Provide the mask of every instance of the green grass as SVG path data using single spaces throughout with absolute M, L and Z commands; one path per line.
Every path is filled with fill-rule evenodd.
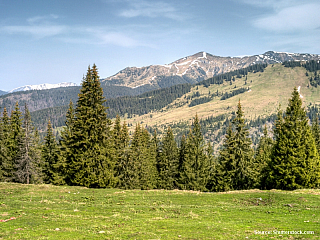
M 320 190 L 274 191 L 264 191 L 256 190 L 221 193 L 204 193 L 189 191 L 180 191 L 152 190 L 148 191 L 134 190 L 104 189 L 89 189 L 82 187 L 61 187 L 49 185 L 26 185 L 7 183 L 0 183 L 0 219 L 17 218 L 4 222 L 0 222 L 0 239 L 318 239 L 320 235 L 320 205 Z M 285 234 L 274 234 L 264 235 L 255 233 L 255 231 L 314 231 L 314 234 L 303 235 Z

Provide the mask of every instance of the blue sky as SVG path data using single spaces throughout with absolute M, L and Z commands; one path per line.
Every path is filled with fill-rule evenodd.
M 47 83 L 73 82 L 79 84 L 88 66 L 94 63 L 98 66 L 101 78 L 108 77 L 129 66 L 143 66 L 169 63 L 186 56 L 202 51 L 221 56 L 238 56 L 260 54 L 270 50 L 287 52 L 320 54 L 320 0 L 169 0 L 67 0 L 27 0 L 0 0 L 0 90 L 9 90 L 23 85 Z

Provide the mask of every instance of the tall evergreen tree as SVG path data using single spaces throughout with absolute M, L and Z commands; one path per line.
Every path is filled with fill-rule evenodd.
M 178 172 L 179 157 L 178 153 L 178 148 L 176 142 L 175 142 L 173 133 L 170 127 L 168 127 L 166 134 L 163 140 L 162 141 L 161 156 L 159 158 L 157 163 L 158 167 L 159 177 L 158 183 L 158 187 L 162 189 L 172 189 L 177 188 L 178 185 L 176 181 L 177 180 Z
M 86 76 L 83 80 L 82 85 L 75 110 L 73 124 L 71 128 L 72 135 L 70 141 L 70 154 L 66 154 L 66 182 L 71 185 L 80 185 L 88 187 L 111 187 L 115 185 L 116 181 L 114 174 L 114 166 L 115 166 L 113 149 L 111 143 L 111 135 L 110 130 L 111 120 L 107 118 L 106 108 L 103 104 L 105 101 L 98 74 L 97 68 L 94 64 L 91 70 L 89 66 Z
M 128 188 L 133 189 L 152 189 L 156 187 L 157 183 L 156 155 L 155 148 L 150 139 L 150 135 L 144 128 L 137 124 L 134 132 L 130 148 L 129 165 L 130 167 L 127 172 L 126 183 Z
M 306 114 L 305 110 L 302 106 L 302 102 L 296 87 L 295 87 L 290 100 L 283 119 L 282 120 L 281 111 L 278 115 L 278 118 L 274 132 L 275 142 L 269 167 L 269 172 L 267 180 L 267 187 L 272 188 L 292 190 L 292 189 L 318 187 L 319 186 L 320 172 L 320 167 L 319 158 L 314 138 L 313 138 Z
M 138 160 L 139 152 L 138 152 L 141 148 L 141 128 L 139 124 L 137 124 L 134 132 L 132 142 L 131 140 L 130 150 L 127 157 L 125 159 L 124 157 L 124 162 L 122 165 L 122 169 L 120 179 L 120 187 L 127 189 L 135 189 L 139 188 L 139 180 L 138 165 L 139 161 Z
M 11 139 L 9 147 L 10 158 L 11 158 L 13 162 L 13 164 L 15 160 L 13 159 L 16 159 L 19 149 L 19 139 L 21 138 L 22 130 L 22 113 L 19 108 L 18 102 L 16 102 L 14 110 L 11 112 L 10 123 L 10 127 L 11 135 L 10 137 Z M 15 171 L 15 166 L 12 167 L 14 167 L 13 172 Z
M 184 189 L 197 190 L 203 191 L 207 190 L 206 187 L 208 179 L 208 163 L 207 158 L 205 154 L 205 145 L 202 133 L 201 132 L 201 128 L 198 117 L 196 114 L 193 124 L 193 127 L 188 135 L 186 146 L 186 153 L 182 165 L 179 182 L 180 181 L 179 187 Z
M 268 171 L 268 166 L 271 159 L 271 155 L 273 146 L 273 140 L 268 135 L 267 127 L 265 126 L 263 130 L 263 135 L 260 139 L 259 145 L 258 145 L 255 158 L 255 168 L 257 175 L 257 181 L 262 189 L 265 189 L 266 187 L 265 181 L 267 177 Z
M 319 156 L 320 150 L 320 129 L 318 116 L 315 116 L 315 117 L 312 122 L 312 132 L 315 142 L 317 148 L 318 154 Z
M 212 180 L 212 189 L 210 190 L 217 191 L 228 191 L 234 189 L 233 182 L 235 178 L 236 166 L 236 153 L 235 155 L 236 144 L 234 140 L 235 134 L 230 123 L 229 125 L 225 137 L 222 148 L 219 153 L 218 162 L 214 176 Z
M 232 122 L 235 130 L 233 131 L 231 126 L 229 126 L 223 148 L 220 152 L 219 160 L 219 164 L 217 176 L 219 185 L 217 186 L 218 190 L 236 190 L 247 189 L 252 188 L 257 180 L 254 170 L 253 157 L 253 150 L 251 147 L 252 142 L 248 135 L 249 135 L 248 129 L 245 126 L 243 114 L 240 101 L 239 102 L 237 108 L 236 116 Z
M 115 177 L 119 179 L 118 180 L 117 187 L 124 188 L 125 188 L 125 185 L 123 181 L 124 174 L 126 170 L 127 166 L 126 166 L 128 158 L 129 144 L 129 135 L 127 126 L 125 122 L 124 122 L 122 126 L 121 125 L 120 117 L 117 115 L 114 125 L 113 132 L 113 137 L 115 152 L 116 159 L 115 170 Z
M 12 154 L 10 154 L 10 146 L 12 146 L 10 119 L 7 112 L 6 108 L 4 108 L 2 117 L 0 120 L 0 170 L 1 172 L 0 181 L 4 181 L 8 182 L 13 180 L 14 162 L 13 164 Z
M 18 136 L 19 147 L 18 152 L 15 158 L 16 171 L 14 172 L 15 176 L 15 179 L 17 182 L 29 184 L 30 183 L 37 183 L 41 182 L 41 177 L 40 160 L 39 162 L 40 157 L 38 151 L 36 131 L 32 125 L 30 113 L 25 103 L 25 110 L 24 117 L 23 121 L 22 134 Z
M 210 191 L 210 190 L 214 190 L 214 186 L 216 186 L 216 180 L 217 164 L 217 160 L 214 155 L 214 149 L 210 141 L 208 141 L 207 146 L 206 152 L 208 160 L 208 180 L 206 188 Z
M 43 170 L 43 179 L 45 183 L 55 183 L 55 176 L 58 174 L 56 169 L 59 158 L 58 148 L 57 146 L 50 119 L 47 126 L 47 133 L 44 139 L 44 144 L 42 148 L 42 152 Z
M 239 99 L 238 108 L 235 119 L 232 122 L 235 127 L 235 133 L 234 138 L 235 144 L 236 150 L 235 148 L 236 169 L 234 183 L 234 189 L 247 189 L 251 188 L 254 184 L 255 178 L 254 180 L 253 159 L 253 150 L 251 147 L 252 142 L 249 136 L 249 132 L 245 125 L 245 121 L 243 116 L 243 112 L 241 106 L 240 100 Z
M 142 150 L 140 159 L 139 170 L 140 188 L 143 189 L 153 189 L 157 187 L 158 179 L 158 173 L 156 163 L 156 146 L 154 145 L 149 133 L 146 129 L 142 127 L 141 129 L 142 145 Z
M 55 165 L 56 173 L 54 176 L 53 184 L 58 185 L 62 185 L 66 184 L 65 179 L 67 168 L 67 164 L 66 166 L 67 159 L 71 159 L 73 153 L 72 148 L 72 143 L 73 131 L 72 131 L 74 123 L 74 109 L 73 102 L 70 100 L 69 106 L 66 115 L 66 120 L 64 129 L 61 132 L 61 136 L 58 147 L 58 150 L 60 154 Z

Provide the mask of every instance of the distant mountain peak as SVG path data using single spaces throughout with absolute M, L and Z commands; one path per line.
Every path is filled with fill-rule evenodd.
M 77 86 L 77 84 L 69 82 L 62 82 L 64 83 L 52 84 L 47 83 L 36 85 L 27 85 L 10 90 L 9 93 L 21 91 L 36 90 L 42 90 L 55 88 L 64 87 Z
M 227 57 L 215 56 L 204 51 L 185 57 L 181 58 L 169 64 L 159 65 L 152 65 L 144 67 L 127 67 L 116 74 L 110 77 L 100 80 L 108 85 L 127 86 L 125 87 L 137 88 L 148 84 L 154 88 L 168 87 L 176 84 L 185 83 L 195 83 L 214 76 L 243 68 L 256 64 L 268 64 L 281 63 L 287 61 L 297 61 L 320 60 L 320 56 L 313 54 L 307 54 L 291 53 L 268 51 L 262 54 L 249 56 L 235 57 Z

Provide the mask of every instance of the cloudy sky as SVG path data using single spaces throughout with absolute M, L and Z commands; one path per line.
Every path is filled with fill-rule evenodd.
M 49 1 L 37 0 L 0 0 L 0 90 L 9 90 L 23 85 L 47 83 L 72 82 L 79 84 L 88 66 L 94 63 L 98 66 L 101 78 L 108 77 L 129 66 L 143 66 L 169 63 L 186 56 L 202 51 L 221 56 L 239 56 L 260 54 L 270 50 L 287 52 L 320 54 L 320 0 L 179 0 L 53 0 Z

